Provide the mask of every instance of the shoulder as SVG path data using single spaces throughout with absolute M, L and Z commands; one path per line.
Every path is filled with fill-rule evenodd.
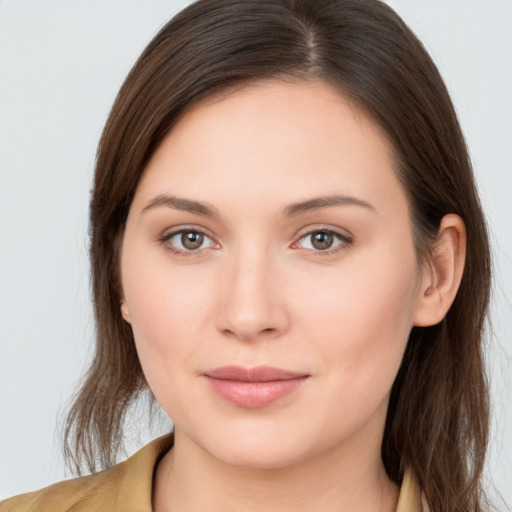
M 128 512 L 151 512 L 151 497 L 153 474 L 155 468 L 160 458 L 172 445 L 172 436 L 164 436 L 147 445 L 127 460 L 104 471 L 91 475 L 61 482 L 37 491 L 24 494 L 8 499 L 0 503 L 0 512 L 89 512 L 93 510 L 97 512 L 113 512 L 117 511 Z
M 108 470 L 88 476 L 61 482 L 37 491 L 16 496 L 0 503 L 0 512 L 47 512 L 57 512 L 87 510 L 115 510 L 114 505 L 116 486 L 122 476 L 122 465 L 118 465 Z M 86 508 L 81 507 L 82 503 Z

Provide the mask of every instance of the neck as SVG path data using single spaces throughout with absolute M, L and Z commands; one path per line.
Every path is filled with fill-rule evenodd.
M 221 512 L 239 511 L 256 512 L 297 512 L 308 511 L 335 512 L 356 510 L 360 512 L 394 512 L 398 499 L 398 487 L 388 479 L 380 458 L 380 446 L 369 446 L 362 443 L 351 443 L 352 448 L 337 445 L 326 453 L 283 467 L 265 469 L 235 466 L 220 461 L 203 450 L 181 432 L 177 431 L 175 437 L 175 446 L 162 460 L 157 469 L 153 499 L 155 512 Z

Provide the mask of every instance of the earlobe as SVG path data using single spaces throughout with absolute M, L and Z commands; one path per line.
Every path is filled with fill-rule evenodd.
M 121 315 L 126 322 L 131 323 L 131 319 L 127 303 L 126 304 L 126 299 L 123 298 L 120 302 Z
M 434 325 L 441 322 L 451 306 L 459 288 L 464 269 L 466 249 L 466 231 L 464 223 L 460 216 L 453 214 L 447 214 L 441 221 L 437 239 L 428 261 L 424 266 L 420 290 L 417 299 L 413 320 L 415 326 L 425 327 Z

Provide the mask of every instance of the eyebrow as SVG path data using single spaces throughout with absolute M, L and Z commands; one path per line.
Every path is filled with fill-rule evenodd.
M 287 207 L 284 212 L 285 217 L 291 217 L 300 215 L 317 209 L 335 206 L 348 206 L 346 205 L 359 206 L 368 209 L 376 213 L 376 209 L 371 204 L 364 200 L 352 196 L 338 195 L 331 195 L 327 196 L 323 196 L 292 204 Z
M 327 196 L 322 196 L 291 204 L 284 209 L 284 217 L 293 217 L 322 208 L 337 206 L 359 206 L 370 210 L 376 213 L 376 209 L 368 202 L 352 196 L 336 195 L 331 195 Z M 176 196 L 171 196 L 163 194 L 154 198 L 143 208 L 142 213 L 154 208 L 162 206 L 168 207 L 176 210 L 185 211 L 197 215 L 212 218 L 219 218 L 220 214 L 216 208 L 208 204 Z
M 169 196 L 165 194 L 161 194 L 150 201 L 141 212 L 144 213 L 149 210 L 161 206 L 165 206 L 174 209 L 191 213 L 197 215 L 213 218 L 217 218 L 220 216 L 217 210 L 213 206 L 193 200 L 183 198 L 175 196 Z

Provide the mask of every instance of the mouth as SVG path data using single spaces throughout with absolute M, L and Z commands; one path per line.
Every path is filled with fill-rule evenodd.
M 223 399 L 235 405 L 246 408 L 259 408 L 267 406 L 298 390 L 310 376 L 309 374 L 297 372 L 266 366 L 247 368 L 236 366 L 224 366 L 207 371 L 203 375 L 214 392 Z

